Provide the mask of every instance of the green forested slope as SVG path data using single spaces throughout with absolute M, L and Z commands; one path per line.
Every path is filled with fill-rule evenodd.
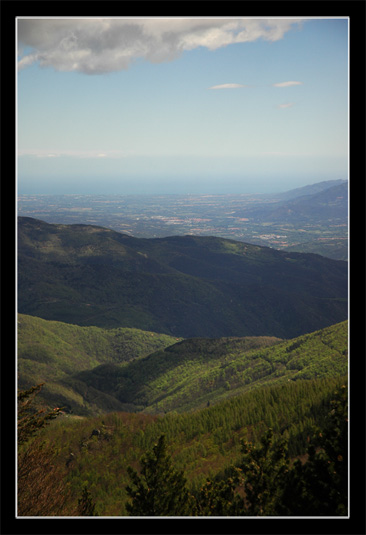
M 163 433 L 166 437 L 175 468 L 183 470 L 191 490 L 199 489 L 207 477 L 221 476 L 241 459 L 241 438 L 256 443 L 271 426 L 276 436 L 281 436 L 288 442 L 290 457 L 304 454 L 314 426 L 324 428 L 329 410 L 329 401 L 335 390 L 348 382 L 346 377 L 327 378 L 287 382 L 281 385 L 269 386 L 247 392 L 209 407 L 189 413 L 155 416 L 138 413 L 112 413 L 94 418 L 73 419 L 65 416 L 57 420 L 45 431 L 44 436 L 56 449 L 58 453 L 54 462 L 64 468 L 71 491 L 70 501 L 77 500 L 85 486 L 89 488 L 97 509 L 97 513 L 102 516 L 125 515 L 126 485 L 130 482 L 126 472 L 129 465 L 138 468 L 141 456 L 147 452 Z M 100 434 L 93 436 L 93 429 L 99 430 Z M 72 462 L 67 463 L 72 452 Z
M 82 325 L 105 327 L 131 327 L 183 337 L 268 336 L 291 338 L 345 320 L 347 316 L 347 263 L 328 259 L 312 254 L 290 253 L 214 237 L 210 238 L 187 236 L 158 239 L 138 239 L 99 227 L 84 225 L 53 225 L 29 218 L 19 218 L 18 233 L 18 284 L 19 312 L 44 318 Z
M 164 433 L 175 467 L 184 470 L 191 492 L 199 490 L 207 476 L 220 478 L 227 475 L 240 458 L 240 440 L 246 439 L 257 442 L 269 428 L 287 441 L 291 457 L 304 455 L 314 424 L 323 430 L 333 393 L 347 382 L 348 358 L 347 281 L 347 264 L 311 255 L 288 253 L 216 238 L 175 237 L 158 240 L 138 240 L 100 227 L 52 225 L 26 218 L 21 220 L 19 230 L 19 312 L 18 334 L 18 369 L 20 390 L 44 382 L 41 396 L 48 407 L 64 407 L 60 417 L 42 432 L 40 440 L 52 446 L 52 466 L 58 466 L 66 484 L 71 511 L 86 486 L 90 490 L 99 515 L 126 515 L 127 465 L 138 468 L 141 457 Z
M 105 412 L 113 410 L 141 411 L 155 413 L 192 410 L 261 386 L 313 378 L 343 375 L 347 372 L 348 334 L 348 323 L 344 322 L 295 339 L 283 340 L 267 337 L 254 337 L 209 339 L 199 338 L 180 341 L 171 337 L 130 329 L 118 329 L 106 330 L 94 327 L 82 327 L 44 320 L 29 316 L 19 315 L 18 354 L 19 384 L 21 388 L 42 382 L 46 383 L 43 393 L 43 398 L 78 414 Z
M 102 365 L 92 370 L 79 373 L 64 381 L 73 386 L 75 379 L 81 381 L 86 385 L 111 394 L 121 402 L 131 404 L 131 409 L 154 413 L 176 410 L 180 412 L 200 407 L 254 388 L 269 385 L 318 377 L 329 377 L 346 374 L 348 366 L 348 323 L 344 322 L 331 327 L 287 341 L 262 337 L 237 339 L 190 339 L 177 343 L 138 361 L 133 361 L 121 366 L 110 364 Z
M 27 388 L 41 382 L 46 382 L 41 397 L 49 402 L 54 402 L 83 413 L 88 410 L 115 410 L 122 407 L 117 400 L 109 396 L 107 391 L 106 394 L 98 393 L 99 404 L 91 407 L 87 396 L 83 396 L 61 382 L 64 378 L 83 370 L 90 370 L 104 363 L 122 363 L 139 357 L 143 357 L 157 350 L 177 342 L 177 338 L 136 329 L 121 328 L 107 330 L 96 327 L 84 327 L 53 321 L 48 321 L 37 317 L 18 314 L 18 383 L 20 388 Z

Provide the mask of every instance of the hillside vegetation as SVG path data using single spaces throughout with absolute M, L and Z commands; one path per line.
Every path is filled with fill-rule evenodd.
M 18 503 L 20 515 L 60 516 L 190 515 L 207 516 L 326 515 L 347 515 L 348 423 L 347 391 L 348 357 L 347 263 L 310 254 L 290 253 L 224 239 L 187 236 L 158 239 L 137 239 L 100 227 L 81 225 L 51 225 L 29 218 L 19 218 L 18 312 Z
M 154 413 L 173 411 L 183 412 L 201 407 L 255 388 L 298 380 L 343 375 L 347 373 L 348 363 L 347 321 L 317 332 L 286 341 L 261 337 L 237 339 L 191 339 L 180 342 L 137 361 L 133 361 L 121 366 L 106 364 L 89 371 L 81 372 L 65 380 L 65 384 L 70 384 L 77 390 L 76 379 L 85 385 L 113 396 L 122 403 L 130 403 L 130 410 Z
M 40 318 L 18 314 L 18 380 L 19 388 L 24 389 L 39 383 L 46 383 L 40 397 L 48 403 L 55 403 L 80 414 L 93 413 L 101 411 L 122 409 L 123 407 L 117 400 L 106 393 L 98 392 L 98 403 L 89 402 L 92 389 L 83 395 L 63 383 L 64 378 L 85 370 L 90 370 L 102 364 L 111 363 L 118 364 L 137 358 L 146 356 L 155 351 L 177 342 L 178 339 L 166 335 L 142 331 L 137 329 L 121 328 L 107 330 L 96 327 L 81 327 L 60 322 L 44 320 Z
M 29 218 L 19 218 L 18 231 L 18 292 L 20 313 L 81 325 L 97 326 L 105 328 L 130 327 L 182 337 L 265 336 L 290 338 L 334 324 L 347 318 L 348 271 L 346 262 L 330 260 L 317 255 L 285 252 L 220 238 L 184 236 L 158 239 L 137 239 L 105 228 L 85 225 L 56 225 Z
M 348 322 L 343 322 L 316 332 L 289 340 L 266 337 L 253 337 L 212 339 L 196 338 L 178 341 L 172 337 L 131 329 L 116 329 L 106 330 L 94 327 L 81 327 L 19 315 L 18 353 L 19 385 L 23 388 L 42 382 L 46 383 L 42 395 L 48 404 L 56 403 L 77 414 L 92 414 L 116 410 L 139 411 L 154 413 L 173 411 L 181 412 L 198 408 L 258 387 L 303 379 L 343 375 L 347 373 L 348 337 Z
M 69 489 L 69 504 L 73 505 L 86 485 L 96 506 L 97 514 L 102 516 L 127 515 L 126 504 L 128 498 L 126 487 L 130 482 L 127 471 L 128 466 L 138 469 L 142 455 L 151 449 L 161 435 L 165 436 L 175 468 L 184 472 L 190 491 L 194 493 L 200 490 L 208 477 L 220 482 L 232 473 L 232 469 L 241 462 L 241 439 L 257 444 L 271 427 L 277 440 L 280 436 L 286 442 L 291 459 L 304 454 L 315 425 L 322 430 L 328 423 L 329 404 L 335 391 L 347 383 L 347 378 L 343 377 L 328 378 L 285 382 L 281 385 L 267 386 L 247 392 L 209 407 L 189 413 L 156 416 L 139 413 L 112 413 L 96 418 L 73 419 L 65 416 L 57 420 L 44 432 L 43 437 L 58 452 L 54 462 L 62 470 Z

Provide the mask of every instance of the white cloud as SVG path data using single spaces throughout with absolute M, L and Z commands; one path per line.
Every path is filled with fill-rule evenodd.
M 21 69 L 22 69 L 30 65 L 38 60 L 38 54 L 36 53 L 32 54 L 30 54 L 26 55 L 19 60 L 18 63 L 18 68 Z
M 303 85 L 303 82 L 297 81 L 284 81 L 286 82 L 282 82 L 274 84 L 272 85 L 275 87 L 289 87 L 294 86 Z
M 232 89 L 248 87 L 248 86 L 235 83 L 228 83 L 226 84 L 216 85 L 209 88 L 210 89 L 215 89 L 213 90 L 220 89 Z
M 272 42 L 283 38 L 285 34 L 302 21 L 291 19 L 257 19 L 233 18 L 229 19 L 207 18 L 128 18 L 120 19 L 114 18 L 26 19 L 18 18 L 18 36 L 19 44 L 34 49 L 28 54 L 23 56 L 19 62 L 19 67 L 23 68 L 37 61 L 44 67 L 52 67 L 60 71 L 78 71 L 87 74 L 98 74 L 127 69 L 134 60 L 141 58 L 156 63 L 175 59 L 184 51 L 202 47 L 212 50 L 235 43 L 251 42 L 261 39 Z
M 287 108 L 293 107 L 294 103 L 292 102 L 288 103 L 286 103 L 278 105 L 278 108 L 282 109 L 286 109 Z

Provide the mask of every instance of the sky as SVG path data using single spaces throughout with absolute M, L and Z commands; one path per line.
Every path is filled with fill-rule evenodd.
M 311 19 L 271 18 L 108 18 L 44 18 L 17 18 L 17 177 L 18 193 L 92 194 L 185 193 L 249 193 L 278 192 L 321 181 L 348 178 L 348 89 L 349 67 L 347 18 Z

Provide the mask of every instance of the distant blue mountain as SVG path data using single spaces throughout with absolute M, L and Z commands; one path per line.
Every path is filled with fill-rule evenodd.
M 276 198 L 278 202 L 265 203 L 258 205 L 248 212 L 251 217 L 266 222 L 290 222 L 294 224 L 301 224 L 305 222 L 310 222 L 314 224 L 325 222 L 332 219 L 340 223 L 346 223 L 348 215 L 348 181 L 328 181 L 301 188 L 280 194 Z
M 285 201 L 308 195 L 314 195 L 331 188 L 337 186 L 346 186 L 349 182 L 346 180 L 330 180 L 328 181 L 324 181 L 309 185 L 308 185 L 280 193 L 271 195 L 273 198 L 277 198 L 279 200 Z

